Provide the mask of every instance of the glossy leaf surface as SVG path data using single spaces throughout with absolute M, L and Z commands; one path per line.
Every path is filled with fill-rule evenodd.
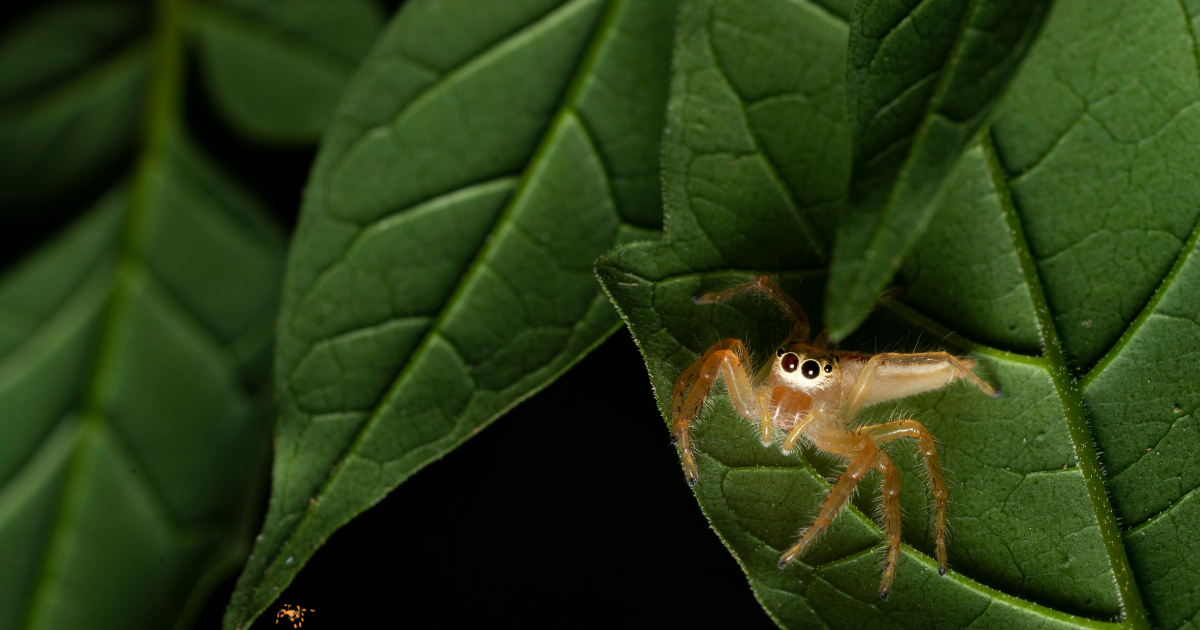
M 658 160 L 675 3 L 655 0 L 528 0 L 500 3 L 484 0 L 405 4 L 353 82 L 319 155 L 289 260 L 275 369 L 284 414 L 277 433 L 273 492 L 266 525 L 227 612 L 226 627 L 244 627 L 270 603 L 329 535 L 423 466 L 461 443 L 516 403 L 550 382 L 621 324 L 594 277 L 594 260 L 613 246 L 656 236 L 661 219 Z
M 888 0 L 860 0 L 851 15 L 847 65 L 847 105 L 852 133 L 853 163 L 847 206 L 832 256 L 825 312 L 832 338 L 842 339 L 860 324 L 925 229 L 934 213 L 933 199 L 960 156 L 985 123 L 1041 27 L 1052 0 L 938 0 L 895 2 Z
M 1200 544 L 1194 384 L 1200 375 L 1196 354 L 1200 267 L 1195 246 L 1200 194 L 1191 173 L 1198 80 L 1190 20 L 1177 3 L 1142 1 L 1116 6 L 1079 0 L 1060 0 L 1011 88 L 1010 103 L 981 141 L 969 146 L 951 173 L 928 228 L 900 267 L 906 293 L 882 307 L 841 347 L 854 350 L 945 348 L 975 357 L 979 373 L 1004 392 L 993 400 L 962 384 L 869 410 L 867 422 L 880 422 L 899 413 L 925 423 L 937 439 L 950 490 L 950 575 L 938 577 L 928 523 L 932 507 L 914 448 L 889 448 L 904 471 L 901 494 L 905 546 L 890 600 L 877 598 L 884 538 L 873 519 L 878 479 L 871 473 L 855 501 L 809 553 L 781 572 L 775 562 L 815 513 L 841 463 L 812 449 L 788 457 L 759 443 L 756 426 L 738 416 L 720 393 L 692 430 L 699 452 L 698 500 L 716 531 L 738 559 L 765 610 L 783 627 L 1191 628 L 1200 609 L 1195 551 Z M 669 393 L 678 374 L 720 338 L 738 337 L 759 353 L 775 346 L 790 329 L 773 308 L 756 300 L 698 306 L 691 298 L 769 272 L 813 314 L 820 313 L 825 275 L 820 254 L 839 204 L 831 177 L 849 180 L 852 144 L 837 76 L 850 29 L 845 8 L 782 0 L 689 0 L 681 11 L 664 148 L 665 240 L 624 247 L 603 259 L 597 270 L 641 346 L 664 417 L 670 419 Z

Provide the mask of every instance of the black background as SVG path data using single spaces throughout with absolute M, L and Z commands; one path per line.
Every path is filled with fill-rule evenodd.
M 622 329 L 555 383 L 516 408 L 461 447 L 421 471 L 377 505 L 335 533 L 254 627 L 277 628 L 275 615 L 283 604 L 306 607 L 304 629 L 489 625 L 566 626 L 774 627 L 752 596 L 743 572 L 709 527 L 686 483 L 664 422 L 655 407 L 644 365 L 628 333 Z M 303 187 L 315 149 L 271 149 L 247 143 L 227 130 L 203 95 L 193 59 L 187 86 L 187 125 L 193 136 L 223 167 L 259 196 L 288 230 L 294 225 Z M 81 191 L 36 211 L 5 219 L 0 235 L 0 262 L 7 266 L 55 233 L 108 184 L 100 181 L 95 189 Z M 231 576 L 216 589 L 194 627 L 205 630 L 217 628 L 237 576 Z M 6 28 L 39 1 L 0 2 L 0 23 Z M 118 175 L 132 166 L 132 153 L 109 168 Z

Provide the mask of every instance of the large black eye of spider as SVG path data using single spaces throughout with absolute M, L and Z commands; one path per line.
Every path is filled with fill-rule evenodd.
M 799 359 L 797 355 L 793 353 L 788 353 L 783 356 L 781 363 L 783 370 L 789 373 L 796 371 L 799 364 Z
M 820 366 L 816 360 L 809 360 L 804 362 L 801 368 L 801 372 L 804 377 L 810 379 L 816 378 L 820 372 Z

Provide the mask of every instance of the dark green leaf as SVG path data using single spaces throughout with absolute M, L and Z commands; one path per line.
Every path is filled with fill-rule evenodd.
M 853 169 L 847 206 L 833 253 L 826 296 L 825 314 L 832 338 L 843 339 L 862 322 L 928 224 L 934 212 L 933 198 L 992 110 L 1036 36 L 1052 1 L 1048 0 L 858 0 L 850 21 L 849 52 L 847 67 L 847 103 L 853 135 Z
M 330 534 L 423 466 L 464 441 L 515 404 L 547 384 L 620 325 L 592 273 L 594 260 L 614 245 L 655 236 L 662 216 L 656 175 L 675 3 L 655 0 L 416 1 L 406 4 L 354 79 L 318 157 L 289 261 L 275 370 L 284 414 L 278 430 L 273 496 L 263 534 L 241 579 L 226 618 L 226 627 L 244 627 L 268 606 Z
M 330 122 L 337 99 L 356 66 L 368 51 L 382 25 L 382 13 L 373 0 L 295 0 L 285 3 L 262 0 L 210 0 L 190 5 L 189 16 L 198 35 L 203 73 L 211 98 L 229 123 L 248 137 L 262 141 L 307 144 L 317 141 Z
M 109 184 L 111 191 L 61 234 L 0 276 L 0 587 L 0 628 L 185 628 L 214 587 L 246 558 L 268 458 L 271 348 L 283 267 L 282 236 L 257 203 L 201 154 L 179 126 L 183 113 L 185 3 L 159 0 L 150 19 L 141 8 L 118 3 L 53 3 L 11 29 L 0 44 L 0 205 L 6 212 L 42 208 L 61 194 Z M 112 182 L 128 164 L 116 157 L 134 145 L 135 130 L 141 133 L 133 184 Z
M 131 147 L 140 113 L 148 63 L 148 49 L 140 38 L 146 15 L 135 5 L 116 2 L 81 2 L 44 7 L 15 25 L 0 39 L 0 208 L 7 213 L 25 209 L 103 175 L 105 166 Z
M 950 490 L 950 575 L 937 576 L 928 521 L 932 507 L 912 449 L 891 449 L 903 469 L 904 549 L 892 597 L 884 604 L 877 595 L 883 538 L 870 516 L 877 495 L 871 478 L 814 550 L 782 572 L 775 566 L 781 551 L 812 518 L 840 462 L 811 449 L 791 457 L 761 446 L 753 427 L 720 394 L 694 427 L 701 473 L 695 491 L 712 525 L 741 563 L 766 610 L 785 627 L 1058 627 L 1191 628 L 1199 612 L 1200 474 L 1197 380 L 1200 375 L 1200 262 L 1194 129 L 1200 129 L 1200 81 L 1190 18 L 1178 4 L 1145 0 L 1119 6 L 1082 0 L 1060 0 L 1012 87 L 1009 105 L 982 140 L 967 146 L 934 205 L 931 223 L 901 267 L 907 291 L 900 301 L 886 303 L 842 347 L 856 350 L 945 348 L 972 355 L 1004 395 L 993 400 L 962 384 L 869 410 L 865 421 L 875 423 L 902 413 L 925 423 L 937 439 Z M 664 418 L 673 381 L 706 347 L 722 338 L 738 337 L 759 353 L 779 342 L 789 329 L 774 310 L 754 300 L 699 306 L 691 298 L 769 271 L 813 313 L 821 306 L 823 215 L 793 201 L 837 185 L 816 174 L 847 172 L 851 147 L 796 130 L 815 127 L 848 139 L 849 121 L 819 118 L 818 97 L 839 102 L 842 94 L 819 79 L 839 68 L 848 26 L 815 5 L 781 0 L 688 0 L 682 10 L 664 148 L 666 239 L 627 246 L 603 259 L 598 270 L 644 353 Z M 796 74 L 754 71 L 754 61 L 769 57 L 777 68 L 797 69 L 788 53 L 808 60 Z M 747 176 L 748 164 L 778 164 L 779 177 Z M 793 102 L 796 114 L 766 119 L 763 108 Z
M 143 165 L 136 195 L 119 188 L 62 235 L 0 279 L 0 444 L 0 557 L 6 558 L 0 584 L 0 628 L 160 628 L 186 622 L 220 576 L 245 557 L 248 495 L 261 471 L 267 436 L 262 395 L 255 393 L 266 380 L 277 284 L 282 272 L 282 249 L 274 228 L 263 222 L 258 208 L 176 136 Z

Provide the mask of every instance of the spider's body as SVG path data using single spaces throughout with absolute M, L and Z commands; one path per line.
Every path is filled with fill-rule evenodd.
M 903 437 L 917 438 L 928 468 L 930 486 L 936 502 L 934 531 L 939 572 L 946 574 L 945 517 L 947 494 L 932 437 L 921 423 L 908 419 L 854 429 L 852 424 L 862 407 L 938 389 L 963 378 L 990 396 L 996 391 L 972 373 L 975 363 L 944 352 L 862 354 L 829 349 L 823 333 L 809 346 L 809 324 L 803 309 L 764 275 L 754 280 L 722 292 L 702 296 L 695 301 L 706 304 L 732 299 L 746 293 L 761 292 L 782 306 L 796 322 L 791 332 L 755 383 L 744 370 L 746 351 L 741 341 L 731 338 L 714 344 L 676 380 L 673 393 L 674 431 L 679 443 L 686 474 L 693 483 L 698 476 L 689 427 L 719 375 L 724 378 L 731 403 L 741 416 L 760 422 L 763 445 L 770 445 L 775 432 L 784 436 L 780 445 L 787 454 L 801 437 L 809 438 L 818 449 L 847 458 L 847 469 L 831 491 L 814 523 L 802 534 L 798 542 L 780 557 L 781 567 L 798 558 L 827 527 L 851 495 L 858 481 L 873 467 L 883 474 L 883 516 L 889 544 L 879 596 L 886 601 L 891 588 L 900 547 L 899 472 L 878 444 Z
M 315 612 L 311 609 L 308 609 L 293 605 L 285 604 L 281 608 L 277 613 L 276 620 L 277 625 L 282 617 L 291 622 L 294 628 L 298 628 L 302 627 L 304 619 L 304 612 Z

